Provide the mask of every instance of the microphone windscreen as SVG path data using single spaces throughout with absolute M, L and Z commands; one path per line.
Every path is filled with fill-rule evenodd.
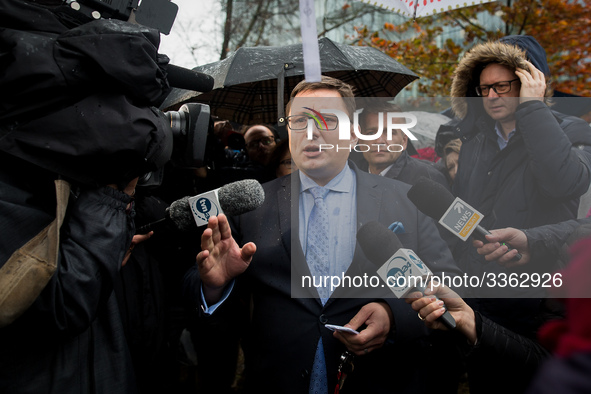
M 260 183 L 253 179 L 248 179 L 230 183 L 220 188 L 218 192 L 218 198 L 222 209 L 226 215 L 233 216 L 240 215 L 253 210 L 261 206 L 265 199 L 264 191 Z
M 188 231 L 195 227 L 195 224 L 193 216 L 191 212 L 189 201 L 189 197 L 187 196 L 175 201 L 168 207 L 166 212 L 168 216 L 174 223 L 179 230 L 184 231 Z
M 401 248 L 403 247 L 397 236 L 383 224 L 376 221 L 371 221 L 361 226 L 357 233 L 357 239 L 364 253 L 372 263 L 379 267 L 384 263 Z
M 418 209 L 426 215 L 438 221 L 443 216 L 454 200 L 454 195 L 441 184 L 423 176 L 421 176 L 417 182 L 411 187 L 407 194 L 408 197 Z

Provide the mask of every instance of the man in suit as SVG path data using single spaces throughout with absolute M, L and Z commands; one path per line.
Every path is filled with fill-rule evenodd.
M 392 138 L 388 140 L 385 130 L 388 113 L 402 112 L 398 106 L 383 101 L 379 101 L 365 110 L 360 114 L 361 133 L 367 135 L 375 135 L 381 123 L 384 129 L 381 136 L 371 144 L 369 150 L 363 152 L 363 156 L 367 163 L 367 169 L 369 173 L 379 175 L 398 180 L 413 185 L 420 177 L 424 176 L 437 182 L 449 189 L 449 185 L 445 177 L 431 162 L 411 157 L 407 151 L 413 146 L 408 140 L 408 136 L 402 131 L 398 129 L 392 130 Z M 394 118 L 392 122 L 402 124 L 407 122 L 405 118 Z
M 361 172 L 346 160 L 356 140 L 351 129 L 348 139 L 339 139 L 338 121 L 333 115 L 322 113 L 324 120 L 312 127 L 308 137 L 308 121 L 322 110 L 334 109 L 352 116 L 355 104 L 351 87 L 336 79 L 323 77 L 321 82 L 311 83 L 304 81 L 296 86 L 287 107 L 290 147 L 293 159 L 299 171 L 265 184 L 265 203 L 256 210 L 232 219 L 230 224 L 225 216 L 211 218 L 201 240 L 202 251 L 197 255 L 197 264 L 185 277 L 185 290 L 199 305 L 200 316 L 215 323 L 232 318 L 231 313 L 224 313 L 228 304 L 246 299 L 245 305 L 250 307 L 250 323 L 235 328 L 244 332 L 245 371 L 247 391 L 296 393 L 333 391 L 337 381 L 337 367 L 340 355 L 347 349 L 356 354 L 354 371 L 348 376 L 345 387 L 352 392 L 391 392 L 392 385 L 401 393 L 425 392 L 429 368 L 423 368 L 428 346 L 426 329 L 416 315 L 402 300 L 394 299 L 387 288 L 366 286 L 338 286 L 334 291 L 326 286 L 312 287 L 304 284 L 306 277 L 375 276 L 376 268 L 365 257 L 355 241 L 357 229 L 366 222 L 377 220 L 387 225 L 395 221 L 402 222 L 407 232 L 398 236 L 405 247 L 415 250 L 436 274 L 445 271 L 446 275 L 458 273 L 450 253 L 431 219 L 421 214 L 407 198 L 408 185 Z M 358 335 L 330 331 L 323 326 L 327 323 L 345 325 L 359 331 Z M 327 218 L 324 228 L 318 231 L 316 220 L 322 210 Z M 312 193 L 324 188 L 325 197 L 313 197 Z M 393 382 L 392 375 L 400 377 Z

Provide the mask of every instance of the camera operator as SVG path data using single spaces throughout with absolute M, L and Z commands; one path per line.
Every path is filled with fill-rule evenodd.
M 0 4 L 0 151 L 0 348 L 0 393 L 84 393 L 88 392 L 131 393 L 137 392 L 132 364 L 124 334 L 118 302 L 113 290 L 120 278 L 119 271 L 135 231 L 133 201 L 138 176 L 161 167 L 171 156 L 165 147 L 170 129 L 165 115 L 154 109 L 169 90 L 165 67 L 169 59 L 157 53 L 159 34 L 157 30 L 121 21 L 104 19 L 87 22 L 60 1 L 3 0 Z M 24 267 L 27 273 L 44 271 L 46 276 L 33 274 L 34 280 L 19 278 L 15 272 Z

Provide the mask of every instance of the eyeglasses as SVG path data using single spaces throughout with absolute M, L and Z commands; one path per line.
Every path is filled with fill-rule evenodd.
M 286 117 L 288 127 L 293 131 L 302 131 L 307 129 L 308 121 L 311 120 L 315 124 L 317 129 L 321 131 L 329 131 L 336 130 L 339 124 L 337 116 L 323 114 L 322 116 L 317 118 L 306 115 L 294 115 Z
M 286 160 L 281 160 L 279 164 L 284 166 L 291 170 L 293 163 L 292 159 L 284 159 Z
M 246 147 L 251 149 L 256 147 L 260 144 L 265 145 L 263 146 L 268 146 L 274 143 L 276 138 L 272 137 L 264 137 L 262 138 L 256 139 L 246 143 Z
M 477 95 L 481 97 L 488 97 L 491 87 L 497 94 L 503 94 L 511 92 L 511 83 L 519 80 L 519 78 L 513 79 L 515 80 L 497 82 L 497 83 L 489 85 L 480 85 L 475 88 Z

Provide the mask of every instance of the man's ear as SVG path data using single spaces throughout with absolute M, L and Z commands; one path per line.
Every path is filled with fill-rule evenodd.
M 402 134 L 402 144 L 405 150 L 407 149 L 408 141 L 408 137 L 406 133 L 400 131 Z
M 351 130 L 350 134 L 351 136 L 350 140 L 352 145 L 357 145 L 358 141 L 358 138 L 355 132 L 354 131 L 355 124 L 353 123 L 351 123 Z M 360 134 L 360 127 L 361 126 L 357 125 L 357 134 Z

